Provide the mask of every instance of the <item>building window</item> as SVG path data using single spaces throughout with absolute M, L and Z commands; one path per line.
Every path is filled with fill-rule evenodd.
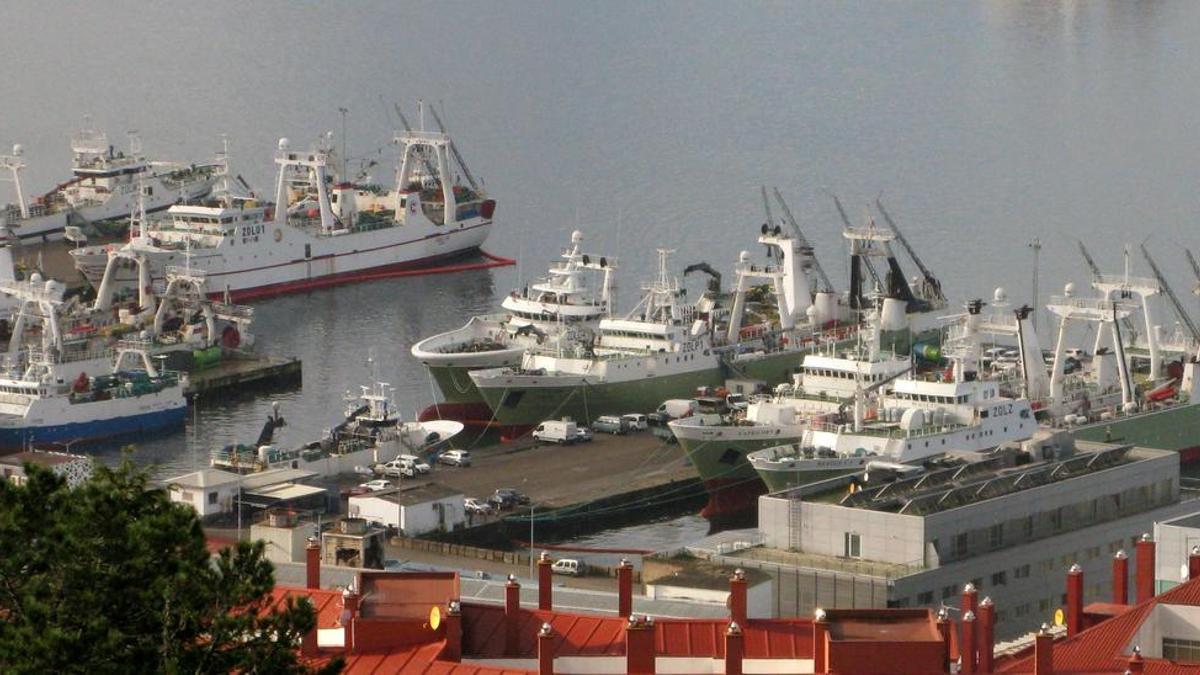
M 1193 640 L 1174 638 L 1168 638 L 1164 637 L 1162 643 L 1162 657 L 1167 660 L 1184 663 L 1195 664 L 1200 662 L 1200 640 Z
M 998 523 L 993 525 L 989 529 L 989 544 L 992 549 L 996 549 L 1003 546 L 1003 523 Z
M 956 556 L 963 556 L 967 555 L 968 549 L 968 533 L 962 533 L 955 536 L 954 541 L 954 552 Z
M 1014 568 L 1014 577 L 1018 579 L 1028 578 L 1030 575 L 1030 569 L 1031 569 L 1029 564 L 1025 564 L 1018 567 Z
M 861 558 L 861 542 L 860 535 L 856 533 L 846 532 L 844 536 L 844 556 L 848 558 Z
M 1007 575 L 1005 571 L 1002 571 L 992 574 L 991 578 L 991 582 L 992 586 L 999 586 L 1006 585 L 1007 581 Z
M 945 599 L 951 598 L 955 595 L 956 591 L 956 586 L 954 585 L 943 586 L 942 593 L 942 598 Z
M 1064 511 L 1061 507 L 1050 512 L 1050 517 L 1052 529 L 1056 532 L 1062 529 L 1063 520 L 1062 516 Z
M 917 601 L 918 605 L 928 606 L 933 604 L 934 600 L 933 593 L 932 591 L 920 592 L 917 597 Z
M 218 503 L 218 492 L 208 492 L 208 504 L 214 505 Z
M 1034 533 L 1034 520 L 1033 516 L 1027 516 L 1023 521 L 1023 534 L 1025 538 L 1032 538 Z

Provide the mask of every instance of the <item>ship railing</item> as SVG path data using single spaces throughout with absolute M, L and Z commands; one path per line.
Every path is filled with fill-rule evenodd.
M 917 439 L 951 432 L 967 428 L 970 425 L 959 423 L 925 425 L 918 429 L 908 430 L 901 429 L 897 426 L 884 428 L 865 426 L 860 430 L 854 431 L 852 423 L 834 423 L 811 420 L 808 425 L 811 430 L 834 433 L 842 433 L 892 439 Z
M 207 275 L 206 271 L 199 269 L 187 267 L 182 267 L 173 265 L 169 265 L 164 268 L 165 275 L 179 277 L 193 277 L 203 281 Z

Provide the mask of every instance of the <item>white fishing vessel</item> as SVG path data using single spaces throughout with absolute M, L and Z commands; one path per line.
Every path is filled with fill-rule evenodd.
M 1031 437 L 1038 427 L 1029 398 L 1004 395 L 999 379 L 980 377 L 981 333 L 1008 329 L 983 326 L 982 301 L 969 302 L 966 314 L 953 318 L 945 356 L 953 363 L 949 370 L 903 376 L 895 380 L 890 392 L 881 394 L 870 418 L 861 388 L 855 398 L 852 418 L 813 420 L 798 443 L 774 446 L 748 454 L 747 458 L 771 492 L 843 473 L 861 470 L 871 461 L 911 464 L 948 451 L 973 451 L 989 449 L 1010 441 L 1022 441 Z M 1041 353 L 1033 330 L 1024 330 L 1021 324 L 1029 322 L 1029 308 L 1018 309 L 1015 329 L 1023 354 L 1041 364 Z
M 207 278 L 211 294 L 235 300 L 269 296 L 380 277 L 397 270 L 422 267 L 479 249 L 490 231 L 495 204 L 466 169 L 448 134 L 442 132 L 408 131 L 394 137 L 402 149 L 394 188 L 337 178 L 330 133 L 307 151 L 294 150 L 287 139 L 280 139 L 275 160 L 278 167 L 274 208 L 262 205 L 250 195 L 236 195 L 230 185 L 227 156 L 221 159 L 224 188 L 216 200 L 171 206 L 165 219 L 133 237 L 122 249 L 143 254 L 150 265 L 152 281 L 162 280 L 167 266 L 182 264 L 185 253 Z M 107 249 L 95 246 L 72 250 L 77 268 L 96 286 L 100 283 L 100 261 Z M 457 183 L 454 168 L 469 179 L 467 186 Z M 133 278 L 127 275 L 117 280 L 129 284 Z
M 178 202 L 198 199 L 209 193 L 213 185 L 215 169 L 214 165 L 188 165 L 180 163 L 151 161 L 143 156 L 140 139 L 131 132 L 129 153 L 114 150 L 105 133 L 95 130 L 85 123 L 85 128 L 70 139 L 73 157 L 72 178 L 30 201 L 26 198 L 19 173 L 26 167 L 22 145 L 14 145 L 11 155 L 0 156 L 0 169 L 6 170 L 14 187 L 16 202 L 6 205 L 0 214 L 20 239 L 55 239 L 62 236 L 67 226 L 85 226 L 127 217 L 141 192 L 146 202 L 145 209 L 152 212 L 164 209 Z
M 186 417 L 187 402 L 184 396 L 184 381 L 176 373 L 158 369 L 140 344 L 122 344 L 111 374 L 65 380 L 55 376 L 48 363 L 33 363 L 23 372 L 9 371 L 0 376 L 0 447 L 10 451 L 33 447 L 60 447 L 167 429 L 181 425 Z M 141 361 L 126 367 L 125 363 L 131 356 Z
M 457 409 L 473 406 L 482 408 L 473 414 L 486 418 L 491 415 L 467 373 L 471 370 L 519 365 L 526 350 L 533 348 L 555 348 L 560 340 L 590 340 L 593 332 L 603 318 L 610 316 L 612 309 L 613 274 L 617 260 L 606 256 L 586 253 L 582 250 L 583 234 L 579 231 L 573 231 L 570 246 L 562 254 L 562 261 L 551 266 L 546 277 L 507 295 L 501 303 L 504 313 L 474 316 L 461 328 L 423 339 L 411 348 L 412 353 L 429 371 L 443 393 L 444 402 L 438 404 L 438 415 L 454 418 L 457 411 L 469 416 L 473 411 Z M 588 277 L 597 273 L 603 276 L 598 292 L 589 282 Z
M 685 303 L 678 279 L 671 274 L 668 263 L 671 250 L 659 249 L 659 276 L 644 288 L 646 294 L 625 317 L 601 319 L 594 340 L 558 341 L 552 348 L 527 350 L 519 367 L 475 370 L 468 373 L 501 425 L 530 426 L 543 420 L 568 416 L 585 421 L 614 409 L 649 410 L 662 401 L 664 388 L 689 391 L 719 376 L 719 356 L 713 351 L 708 324 L 698 316 L 695 307 Z
M 280 468 L 306 469 L 327 477 L 352 472 L 369 472 L 368 467 L 387 462 L 405 454 L 421 456 L 444 445 L 464 428 L 461 423 L 450 421 L 406 422 L 399 417 L 394 400 L 394 390 L 386 383 L 377 381 L 370 386 L 363 386 L 359 397 L 347 396 L 346 418 L 342 423 L 327 432 L 321 440 L 290 449 L 281 448 L 273 442 L 274 431 L 285 424 L 276 404 L 254 446 L 230 445 L 211 452 L 211 466 L 244 473 Z

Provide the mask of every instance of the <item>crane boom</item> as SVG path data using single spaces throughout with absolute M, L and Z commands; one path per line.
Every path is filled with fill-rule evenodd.
M 449 143 L 449 147 L 458 164 L 462 170 L 464 176 L 473 189 L 478 192 L 479 188 L 477 183 L 460 153 L 455 143 L 451 140 Z M 443 133 L 447 133 L 446 128 L 442 121 L 435 106 L 430 106 L 430 110 L 439 128 Z
M 838 197 L 831 192 L 828 193 L 833 200 L 840 217 L 846 229 L 853 229 L 850 221 Z M 869 256 L 863 255 L 861 259 L 867 269 L 875 284 L 876 288 L 884 288 L 878 275 L 870 261 Z M 852 270 L 852 281 L 854 275 Z
M 1185 253 L 1191 267 L 1198 282 L 1200 282 L 1200 266 L 1190 250 L 1190 249 L 1185 248 Z
M 900 243 L 921 272 L 930 289 L 938 300 L 945 301 L 945 297 L 942 291 L 940 282 L 923 263 L 881 203 L 880 199 L 876 198 L 875 205 L 892 231 L 895 237 Z
M 1195 324 L 1187 314 L 1183 306 L 1161 273 L 1157 265 L 1151 256 L 1144 244 L 1140 244 L 1141 251 L 1153 274 L 1161 287 L 1173 305 L 1181 321 L 1190 332 L 1193 340 L 1200 342 L 1200 331 Z
M 775 225 L 774 217 L 772 212 L 765 185 L 760 185 L 761 195 L 768 226 L 772 229 Z
M 1088 266 L 1093 276 L 1093 279 L 1098 279 L 1102 274 L 1100 269 L 1081 240 L 1077 240 L 1078 247 Z
M 815 254 L 815 249 L 804 236 L 788 205 L 783 198 L 778 188 L 773 188 L 774 195 L 782 211 L 798 242 L 810 251 L 810 262 L 813 269 L 817 274 L 823 286 L 820 290 L 832 292 L 834 288 L 827 275 L 821 266 Z

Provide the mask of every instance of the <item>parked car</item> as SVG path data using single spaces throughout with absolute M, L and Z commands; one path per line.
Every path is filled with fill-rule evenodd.
M 532 432 L 532 437 L 539 441 L 547 443 L 555 443 L 562 445 L 574 443 L 577 439 L 578 428 L 574 421 L 565 420 L 547 420 L 538 425 Z
M 623 434 L 628 431 L 628 424 L 621 418 L 616 416 L 606 415 L 595 419 L 591 427 L 593 431 L 598 433 Z
M 366 490 L 372 492 L 390 489 L 394 486 L 390 481 L 383 479 L 376 479 L 359 485 L 358 487 Z
M 412 468 L 417 474 L 430 474 L 431 468 L 429 464 L 415 455 L 403 454 L 396 458 L 401 462 Z
M 589 442 L 593 440 L 593 432 L 588 426 L 579 426 L 576 430 L 575 442 Z
M 438 462 L 442 464 L 461 467 L 466 467 L 471 465 L 471 457 L 469 451 L 453 449 L 442 452 L 438 457 Z
M 627 425 L 630 430 L 642 431 L 648 428 L 647 416 L 645 414 L 635 413 L 621 415 L 621 418 Z
M 510 488 L 498 488 L 488 500 L 492 505 L 501 510 L 517 506 L 530 504 L 529 497 L 514 489 Z
M 484 515 L 490 514 L 495 511 L 495 507 L 487 501 L 471 497 L 464 498 L 464 507 L 467 513 L 472 513 Z
M 584 574 L 586 570 L 586 565 L 578 560 L 572 559 L 560 559 L 555 561 L 551 566 L 552 573 L 573 576 L 580 576 Z
M 385 476 L 399 478 L 407 477 L 411 478 L 416 476 L 416 470 L 411 466 L 398 459 L 394 459 L 377 467 L 376 471 Z

